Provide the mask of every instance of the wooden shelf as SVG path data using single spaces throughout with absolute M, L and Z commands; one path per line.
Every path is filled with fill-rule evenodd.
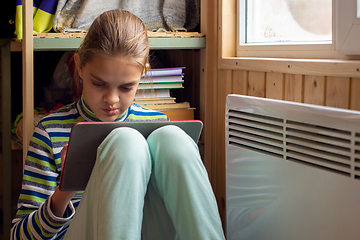
M 153 50 L 183 49 L 202 49 L 206 47 L 206 38 L 204 34 L 193 32 L 166 33 L 162 32 L 158 33 L 150 32 L 148 33 L 150 44 L 150 49 Z M 55 50 L 59 51 L 76 50 L 80 45 L 84 37 L 85 33 L 44 33 L 40 34 L 34 34 L 33 39 L 33 47 L 34 51 L 44 51 Z M 22 51 L 22 42 L 11 41 L 11 51 Z

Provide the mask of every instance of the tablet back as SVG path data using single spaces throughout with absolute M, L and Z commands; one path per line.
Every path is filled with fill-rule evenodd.
M 181 128 L 197 143 L 199 139 L 203 125 L 201 121 L 152 121 L 150 122 L 80 122 L 73 125 L 69 141 L 69 145 L 60 183 L 60 191 L 79 191 L 84 190 L 90 177 L 94 165 L 96 160 L 97 148 L 109 133 L 114 129 L 120 127 L 131 127 L 141 132 L 146 139 L 152 131 L 162 126 L 169 125 L 175 125 Z

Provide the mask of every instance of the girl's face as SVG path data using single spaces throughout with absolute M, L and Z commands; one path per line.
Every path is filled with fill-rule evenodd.
M 83 92 L 89 106 L 95 115 L 102 121 L 113 121 L 123 113 L 132 103 L 141 77 L 143 73 L 143 68 L 128 58 L 115 58 L 93 57 L 93 59 L 82 66 L 80 64 L 80 56 L 75 53 L 75 61 L 78 72 L 83 81 Z

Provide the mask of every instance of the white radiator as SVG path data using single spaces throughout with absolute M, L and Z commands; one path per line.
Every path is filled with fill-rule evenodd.
M 360 112 L 320 106 L 238 95 L 228 95 L 226 103 L 226 193 L 227 239 L 262 240 L 329 240 L 360 239 Z

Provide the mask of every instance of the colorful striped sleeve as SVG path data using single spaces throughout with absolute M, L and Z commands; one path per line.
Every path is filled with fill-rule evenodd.
M 69 203 L 63 218 L 56 217 L 50 210 L 50 203 L 51 197 L 57 186 L 57 182 L 59 175 L 56 164 L 54 160 L 52 146 L 49 135 L 40 123 L 35 129 L 33 136 L 30 142 L 28 152 L 25 163 L 22 189 L 20 195 L 18 202 L 18 210 L 12 224 L 11 239 L 53 239 L 56 235 L 61 233 L 67 225 L 75 212 L 73 205 Z
M 125 120 L 126 121 L 167 121 L 169 120 L 167 116 L 163 113 L 148 109 L 142 107 L 136 104 L 132 104 L 129 108 L 128 115 Z

